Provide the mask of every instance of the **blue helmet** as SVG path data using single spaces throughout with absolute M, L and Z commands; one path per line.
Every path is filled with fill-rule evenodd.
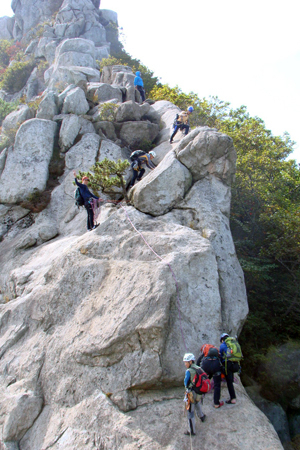
M 188 111 L 191 112 L 193 112 L 194 109 L 191 105 L 189 108 L 188 106 Z

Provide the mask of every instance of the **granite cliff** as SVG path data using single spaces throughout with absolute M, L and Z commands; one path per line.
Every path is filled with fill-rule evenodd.
M 205 341 L 218 345 L 219 335 L 225 330 L 236 335 L 240 332 L 248 312 L 243 273 L 237 258 L 229 226 L 231 186 L 235 173 L 236 153 L 230 138 L 214 129 L 199 126 L 182 139 L 178 135 L 173 145 L 169 143 L 169 130 L 179 108 L 166 101 L 142 104 L 133 84 L 134 75 L 129 67 L 119 66 L 104 67 L 101 76 L 96 62 L 109 56 L 111 32 L 117 22 L 117 13 L 99 9 L 100 1 L 76 0 L 37 2 L 30 0 L 18 0 L 12 2 L 15 18 L 1 18 L 5 35 L 26 42 L 26 54 L 49 64 L 42 77 L 35 68 L 23 89 L 15 94 L 2 91 L 1 98 L 8 100 L 24 97 L 29 101 L 40 99 L 37 111 L 26 103 L 7 116 L 2 123 L 2 139 L 12 130 L 17 129 L 13 144 L 3 149 L 0 155 L 1 294 L 0 315 L 0 448 L 13 450 L 70 449 L 189 449 L 190 441 L 184 434 L 186 419 L 183 414 L 183 355 L 187 349 L 197 354 Z M 88 234 L 85 229 L 86 214 L 74 206 L 73 170 L 88 170 L 94 163 L 107 157 L 113 160 L 129 158 L 130 149 L 137 148 L 146 140 L 154 145 L 156 168 L 130 190 L 130 204 L 115 205 L 108 203 L 102 207 L 99 228 Z M 207 418 L 206 424 L 196 423 L 202 449 L 217 447 L 251 450 L 254 436 L 256 449 L 283 449 L 270 421 L 252 403 L 237 376 L 236 385 L 239 403 L 215 410 L 212 405 L 212 393 L 205 396 L 204 407 Z M 38 213 L 25 207 L 29 198 L 47 190 L 51 191 L 47 207 Z M 54 185 L 49 189 L 49 174 L 54 164 L 60 165 L 61 171 Z M 103 105 L 113 105 L 114 120 L 103 120 Z M 33 31 L 42 21 L 46 22 L 39 38 Z M 226 396 L 226 387 L 222 387 L 222 397 Z

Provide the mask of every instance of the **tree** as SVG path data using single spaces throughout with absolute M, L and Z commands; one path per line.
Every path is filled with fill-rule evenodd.
M 293 150 L 293 143 L 287 133 L 283 137 L 273 136 L 260 118 L 250 116 L 247 112 L 246 107 L 242 106 L 236 110 L 230 110 L 227 117 L 216 120 L 218 129 L 232 137 L 237 153 L 237 166 L 236 177 L 232 189 L 231 228 L 239 259 L 244 270 L 249 302 L 250 312 L 241 336 L 241 341 L 245 351 L 249 356 L 246 361 L 249 370 L 258 367 L 263 355 L 271 344 L 281 343 L 291 338 L 299 338 L 300 326 L 300 171 L 295 161 L 286 159 Z
M 128 161 L 119 159 L 117 162 L 105 158 L 104 160 L 95 163 L 91 168 L 89 172 L 79 172 L 80 177 L 84 176 L 88 176 L 90 185 L 92 189 L 96 192 L 100 189 L 102 192 L 115 197 L 116 193 L 117 193 L 115 188 L 121 188 L 124 197 L 127 202 L 128 200 L 126 189 L 126 185 L 125 181 L 124 176 L 126 170 L 130 165 Z

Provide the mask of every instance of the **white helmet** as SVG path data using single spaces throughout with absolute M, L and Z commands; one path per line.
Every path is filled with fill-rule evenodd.
M 191 353 L 186 353 L 183 358 L 183 360 L 184 362 L 195 361 L 195 356 Z
M 151 156 L 156 157 L 156 155 L 155 151 L 151 151 L 150 150 L 149 155 L 153 155 Z

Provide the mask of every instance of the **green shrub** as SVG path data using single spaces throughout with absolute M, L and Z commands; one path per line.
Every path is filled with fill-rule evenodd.
M 23 62 L 19 61 L 15 62 L 5 70 L 0 86 L 3 89 L 11 93 L 16 93 L 20 91 L 26 84 L 31 73 L 35 65 L 33 60 Z
M 128 64 L 124 64 L 121 60 L 116 58 L 112 56 L 110 56 L 110 57 L 102 59 L 101 61 L 97 60 L 96 62 L 99 66 L 100 70 L 102 70 L 104 66 L 121 65 L 128 66 Z
M 6 148 L 10 145 L 9 140 L 7 137 L 2 137 L 2 139 L 0 141 L 0 152 Z
M 10 60 L 10 56 L 8 51 L 11 46 L 11 42 L 7 40 L 0 40 L 0 67 L 2 67 L 3 68 L 8 66 Z
M 11 102 L 13 103 L 7 102 L 5 101 L 0 98 L 0 123 L 1 125 L 5 117 L 13 111 L 17 109 L 18 105 L 18 103 L 16 102 Z
M 7 132 L 3 133 L 3 141 L 2 141 L 4 146 L 3 148 L 7 147 L 14 144 L 16 134 L 19 128 L 20 124 L 21 123 L 18 123 L 16 128 L 12 128 L 5 131 Z M 4 141 L 6 142 L 3 142 Z
M 116 117 L 116 115 L 119 105 L 112 103 L 104 103 L 100 105 L 99 106 L 100 120 L 103 121 L 115 121 Z

